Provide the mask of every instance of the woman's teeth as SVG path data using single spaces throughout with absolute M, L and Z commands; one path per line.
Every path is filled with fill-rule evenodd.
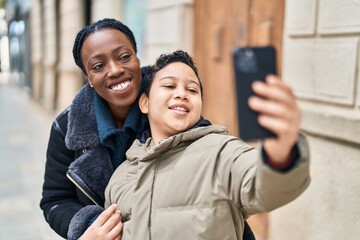
M 129 81 L 123 82 L 119 84 L 113 86 L 109 89 L 116 91 L 122 91 L 126 89 L 127 89 L 130 84 L 130 79 Z

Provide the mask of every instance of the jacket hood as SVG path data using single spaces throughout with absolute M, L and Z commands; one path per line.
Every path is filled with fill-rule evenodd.
M 141 161 L 145 161 L 160 154 L 173 148 L 185 142 L 195 141 L 207 135 L 212 134 L 217 134 L 228 135 L 228 131 L 225 127 L 218 125 L 211 125 L 207 126 L 201 126 L 196 128 L 192 128 L 186 132 L 180 133 L 162 140 L 155 146 L 150 136 L 145 143 L 142 143 L 138 140 L 136 140 L 126 154 L 127 158 L 130 162 L 138 160 Z

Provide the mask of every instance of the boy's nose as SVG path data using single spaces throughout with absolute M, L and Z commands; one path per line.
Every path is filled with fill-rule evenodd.
M 181 88 L 178 89 L 176 94 L 178 94 L 176 96 L 182 99 L 187 99 L 187 94 L 185 89 Z

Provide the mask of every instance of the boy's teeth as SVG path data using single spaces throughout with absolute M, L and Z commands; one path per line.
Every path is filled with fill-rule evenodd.
M 111 89 L 112 90 L 116 91 L 120 91 L 124 90 L 130 85 L 130 81 L 125 81 L 127 82 L 123 82 L 117 85 L 112 86 Z
M 186 109 L 180 107 L 177 107 L 173 108 L 174 110 L 186 112 Z

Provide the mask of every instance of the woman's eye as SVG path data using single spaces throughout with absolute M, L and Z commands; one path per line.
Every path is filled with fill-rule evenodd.
M 166 88 L 174 88 L 174 86 L 169 84 L 163 86 Z
M 129 54 L 122 54 L 124 55 L 120 55 L 119 58 L 120 61 L 126 61 L 130 59 L 131 55 Z
M 93 66 L 93 70 L 101 70 L 102 69 L 104 65 L 102 64 L 97 64 Z

